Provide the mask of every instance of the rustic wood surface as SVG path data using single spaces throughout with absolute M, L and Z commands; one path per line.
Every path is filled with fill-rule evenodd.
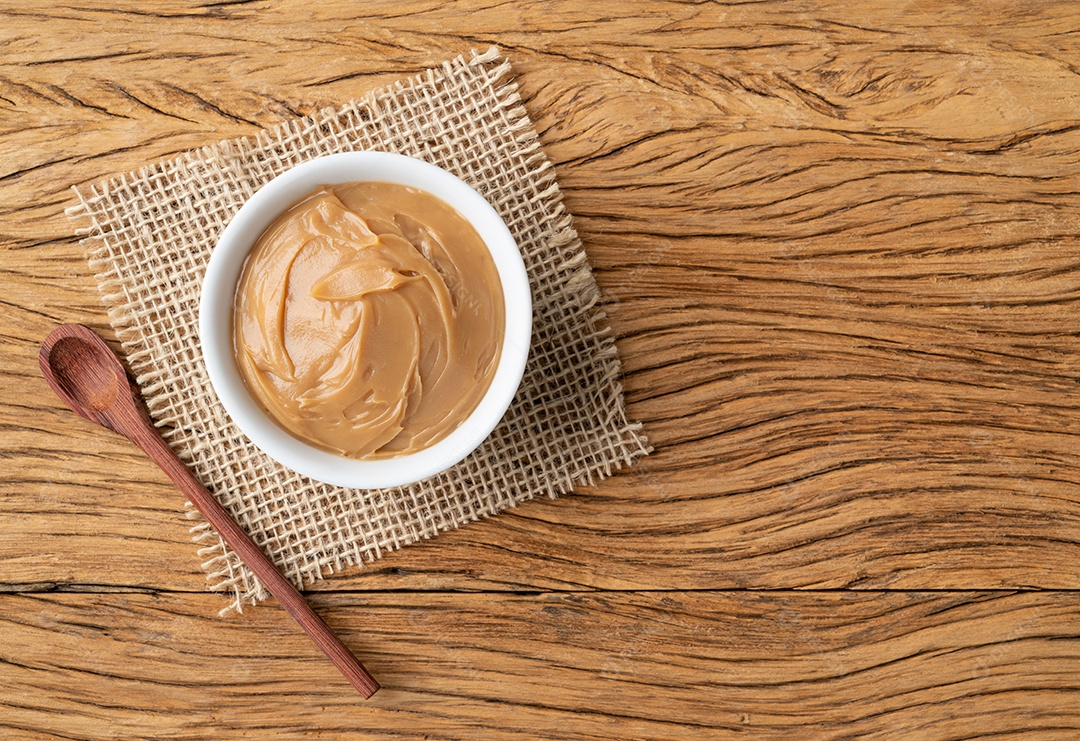
M 0 592 L 0 736 L 7 738 L 729 738 L 1079 738 L 1080 732 L 1080 10 L 1076 3 L 813 2 L 328 2 L 87 3 L 0 3 Z M 218 620 L 219 597 L 207 594 L 176 490 L 135 447 L 73 415 L 50 393 L 36 370 L 37 343 L 57 323 L 79 321 L 112 335 L 64 210 L 71 186 L 343 101 L 460 53 L 494 43 L 506 50 L 593 262 L 624 364 L 630 416 L 643 422 L 657 452 L 627 471 L 561 500 L 534 502 L 314 586 L 310 599 L 386 687 L 364 704 L 274 604 Z

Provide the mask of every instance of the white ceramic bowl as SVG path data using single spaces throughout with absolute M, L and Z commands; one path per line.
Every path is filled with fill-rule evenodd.
M 395 154 L 379 152 L 350 152 L 314 159 L 285 172 L 261 188 L 240 209 L 222 233 L 209 262 L 202 289 L 199 322 L 201 345 L 211 383 L 228 414 L 257 447 L 285 466 L 318 481 L 346 487 L 375 488 L 398 486 L 418 481 L 449 468 L 470 454 L 499 423 L 520 384 L 530 344 L 532 312 L 530 285 L 517 245 L 503 221 L 483 197 L 451 173 L 419 160 Z M 258 237 L 286 208 L 320 186 L 356 181 L 384 181 L 423 189 L 448 203 L 471 223 L 488 246 L 501 280 L 505 306 L 505 331 L 500 359 L 489 389 L 476 408 L 457 429 L 441 441 L 421 451 L 391 459 L 355 460 L 321 450 L 296 438 L 275 423 L 248 392 L 235 363 L 232 326 L 234 292 L 246 257 Z

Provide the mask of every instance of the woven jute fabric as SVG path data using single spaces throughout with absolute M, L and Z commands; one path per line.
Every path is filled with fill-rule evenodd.
M 68 211 L 77 222 L 103 299 L 152 416 L 171 446 L 297 586 L 540 496 L 554 497 L 603 477 L 650 450 L 639 426 L 626 420 L 618 356 L 604 323 L 598 288 L 547 159 L 521 102 L 508 62 L 494 49 L 450 61 L 414 78 L 371 93 L 341 108 L 287 121 L 252 138 L 222 142 L 131 173 L 75 189 L 79 202 Z M 312 481 L 275 463 L 241 434 L 220 405 L 203 366 L 197 328 L 200 284 L 217 236 L 242 204 L 260 187 L 289 168 L 321 155 L 358 150 L 390 151 L 416 157 L 451 171 L 483 194 L 504 219 L 518 243 L 528 271 L 534 302 L 534 335 L 523 383 L 503 422 L 475 452 L 452 469 L 411 486 L 379 490 L 337 488 Z M 266 597 L 264 588 L 189 505 L 188 514 L 211 589 L 231 596 L 225 613 Z

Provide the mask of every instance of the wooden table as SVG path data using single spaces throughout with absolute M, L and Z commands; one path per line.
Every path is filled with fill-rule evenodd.
M 571 739 L 690 738 L 1080 738 L 1080 10 L 1075 3 L 815 2 L 686 3 L 682 2 L 276 2 L 144 3 L 136 10 L 91 0 L 73 4 L 6 3 L 0 22 L 0 374 L 0 738 L 292 738 Z M 560 500 L 542 501 L 387 556 L 369 568 L 323 581 L 308 596 L 386 686 L 370 703 L 361 701 L 273 603 L 219 620 L 220 597 L 207 593 L 176 491 L 133 447 L 72 415 L 48 392 L 35 367 L 36 343 L 55 324 L 77 320 L 109 333 L 107 318 L 64 211 L 71 186 L 332 105 L 461 53 L 497 43 L 507 52 L 595 267 L 624 365 L 630 416 L 643 421 L 657 452 L 629 470 Z

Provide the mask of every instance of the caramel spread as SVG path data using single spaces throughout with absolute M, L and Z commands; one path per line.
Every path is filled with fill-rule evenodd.
M 239 370 L 249 390 L 280 425 L 294 435 L 327 450 L 358 459 L 395 457 L 422 449 L 446 437 L 475 409 L 489 386 L 498 362 L 504 330 L 503 292 L 495 265 L 480 235 L 452 207 L 427 192 L 390 183 L 366 182 L 322 187 L 288 209 L 258 238 L 243 268 L 234 303 L 234 343 Z

